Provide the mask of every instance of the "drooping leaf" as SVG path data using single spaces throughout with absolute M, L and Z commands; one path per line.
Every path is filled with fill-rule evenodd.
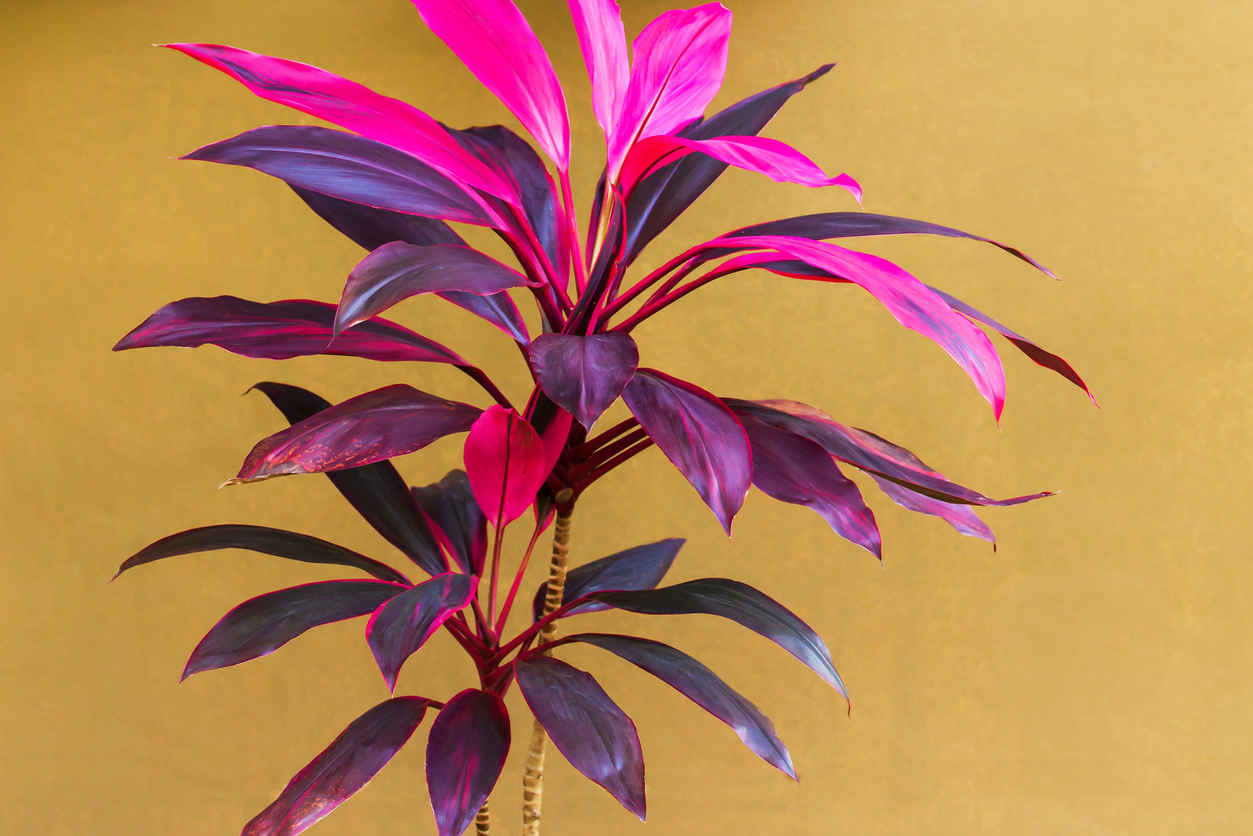
M 589 431 L 600 415 L 619 397 L 638 367 L 638 349 L 633 339 L 625 333 L 607 333 L 584 336 L 552 333 L 539 336 L 532 343 L 530 350 L 532 365 L 539 383 L 554 402 L 570 413 Z
M 188 660 L 182 675 L 183 681 L 193 674 L 235 665 L 269 654 L 313 627 L 366 615 L 408 588 L 404 585 L 373 580 L 335 580 L 306 584 L 260 595 L 237 606 L 219 621 L 199 643 Z
M 795 780 L 796 774 L 787 748 L 779 738 L 771 721 L 752 703 L 739 694 L 707 667 L 692 657 L 668 645 L 647 639 L 622 635 L 583 633 L 563 638 L 560 643 L 588 643 L 609 651 L 661 679 L 733 729 L 751 751 Z
M 528 130 L 551 160 L 563 171 L 568 170 L 570 143 L 568 116 L 563 92 L 549 58 L 528 23 L 511 0 L 413 0 L 425 23 L 457 56 L 484 86 L 497 96 Z
M 780 501 L 810 507 L 822 517 L 838 535 L 866 549 L 882 560 L 880 534 L 872 511 L 867 507 L 856 485 L 842 474 L 830 455 L 819 445 L 806 437 L 774 427 L 749 415 L 741 415 L 740 419 L 748 434 L 753 454 L 753 484 L 769 496 Z
M 158 346 L 196 347 L 208 344 L 248 357 L 268 359 L 287 359 L 300 356 L 321 355 L 355 356 L 378 361 L 436 362 L 457 365 L 468 365 L 466 361 L 448 348 L 387 320 L 375 319 L 363 322 L 335 337 L 333 333 L 335 305 L 305 300 L 286 300 L 269 303 L 260 303 L 229 296 L 207 298 L 195 297 L 173 302 L 161 308 L 116 344 L 113 351 Z
M 552 657 L 536 656 L 520 659 L 515 664 L 515 672 L 520 691 L 531 710 L 566 759 L 585 776 L 607 790 L 627 809 L 643 821 L 646 814 L 643 756 L 635 726 L 631 720 L 608 696 L 591 675 Z
M 614 0 L 569 0 L 569 6 L 591 84 L 593 111 L 607 138 L 613 136 L 618 113 L 629 82 L 630 69 L 628 63 L 625 32 L 618 5 Z
M 425 698 L 406 696 L 390 699 L 371 709 L 354 721 L 321 753 L 294 777 L 275 801 L 245 826 L 241 836 L 295 836 L 319 821 L 368 783 L 409 739 L 423 718 L 429 703 Z
M 238 136 L 208 145 L 181 157 L 185 160 L 199 160 L 252 168 L 308 190 L 386 210 L 489 227 L 500 225 L 479 199 L 473 198 L 461 185 L 415 157 L 383 143 L 360 136 L 314 126 L 268 126 L 248 131 Z
M 366 572 L 381 580 L 409 586 L 409 581 L 404 575 L 387 565 L 341 546 L 307 535 L 261 526 L 228 524 L 203 527 L 180 532 L 152 543 L 123 562 L 113 578 L 134 567 L 175 556 L 225 549 L 243 549 L 309 563 L 350 566 Z
M 421 648 L 446 620 L 468 604 L 474 593 L 475 583 L 471 575 L 448 573 L 436 576 L 389 599 L 374 612 L 366 628 L 367 640 L 389 690 L 394 690 L 397 677 L 406 660 Z
M 970 505 L 946 503 L 916 492 L 886 479 L 872 474 L 871 476 L 882 491 L 898 505 L 912 511 L 938 517 L 946 522 L 961 534 L 982 539 L 995 544 L 995 536 L 989 527 L 981 520 Z
M 698 387 L 651 369 L 639 369 L 622 394 L 625 402 L 646 433 L 695 488 L 729 534 L 733 518 L 742 505 L 751 483 L 752 469 L 751 452 L 746 433 L 732 412 L 714 397 Z
M 685 540 L 674 538 L 635 547 L 573 568 L 567 573 L 563 589 L 562 606 L 594 592 L 609 590 L 635 590 L 655 588 L 667 573 Z M 548 586 L 546 581 L 538 587 L 533 604 L 533 616 L 537 621 L 541 616 Z M 572 615 L 609 609 L 607 605 L 592 601 L 574 608 L 567 614 Z
M 461 836 L 490 794 L 503 768 L 510 745 L 510 718 L 503 702 L 495 693 L 468 688 L 451 698 L 432 723 L 426 753 L 426 778 L 439 836 Z
M 355 468 L 414 452 L 444 436 L 469 430 L 482 411 L 475 407 L 429 395 L 404 384 L 396 384 L 357 396 L 303 420 L 259 442 L 248 455 L 232 483 L 254 482 L 278 476 L 322 472 Z
M 523 514 L 535 500 L 536 494 L 547 478 L 543 443 L 531 425 L 513 411 L 494 404 L 475 421 L 467 438 L 464 451 L 465 469 L 476 500 L 497 531 Z
M 759 591 L 745 584 L 728 579 L 706 578 L 659 589 L 593 593 L 586 597 L 618 609 L 645 614 L 681 614 L 702 613 L 720 616 L 734 621 L 779 645 L 816 673 L 847 700 L 848 696 L 844 685 L 835 669 L 826 645 L 814 631 L 792 612 Z
M 469 574 L 481 577 L 487 548 L 487 519 L 474 497 L 467 475 L 464 470 L 452 470 L 438 483 L 412 489 L 413 497 L 442 537 L 446 548 L 460 567 Z

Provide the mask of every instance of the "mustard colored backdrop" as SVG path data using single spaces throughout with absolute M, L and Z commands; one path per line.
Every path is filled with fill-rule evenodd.
M 802 775 L 797 785 L 752 756 L 729 730 L 659 682 L 596 649 L 572 649 L 565 658 L 591 670 L 640 727 L 648 767 L 649 823 L 643 826 L 555 756 L 546 781 L 545 834 L 1130 834 L 1253 833 L 1253 571 L 1250 546 L 1253 268 L 1253 3 L 726 0 L 736 14 L 729 72 L 714 109 L 836 59 L 838 69 L 791 101 L 768 131 L 863 184 L 866 209 L 947 224 L 1018 245 L 1056 271 L 1056 283 L 989 246 L 940 238 L 865 244 L 1070 359 L 1092 385 L 1104 409 L 1003 343 L 1010 397 L 1000 429 L 962 372 L 934 345 L 903 329 L 859 290 L 747 274 L 705 289 L 638 331 L 643 361 L 727 396 L 797 398 L 905 445 L 953 478 L 996 496 L 1060 489 L 1058 497 L 987 514 L 1000 550 L 899 509 L 862 481 L 884 531 L 886 566 L 834 536 L 813 512 L 750 495 L 730 543 L 694 493 L 655 450 L 588 493 L 573 523 L 578 561 L 671 535 L 689 538 L 671 577 L 731 576 L 754 584 L 794 609 L 824 636 L 855 700 L 851 719 L 833 691 L 776 647 L 722 619 L 589 615 L 588 629 L 639 631 L 682 647 L 721 673 L 773 717 Z M 409 101 L 454 126 L 512 121 L 401 0 L 6 1 L 0 4 L 0 277 L 0 446 L 0 833 L 207 836 L 234 833 L 349 721 L 387 696 L 356 621 L 315 630 L 266 659 L 176 683 L 186 655 L 215 620 L 242 599 L 286 585 L 332 577 L 334 571 L 236 551 L 176 558 L 106 583 L 120 561 L 152 540 L 189 527 L 232 521 L 292 528 L 397 560 L 321 477 L 297 477 L 217 491 L 255 441 L 284 425 L 261 395 L 239 396 L 259 379 L 305 384 L 335 401 L 394 381 L 481 404 L 483 395 L 454 370 L 321 357 L 281 363 L 240 359 L 216 349 L 109 352 L 117 339 L 166 301 L 196 295 L 334 299 L 361 252 L 315 217 L 282 184 L 251 171 L 170 159 L 257 125 L 307 121 L 185 57 L 148 46 L 179 39 L 226 43 L 317 64 Z M 843 190 L 810 191 L 731 171 L 642 260 L 646 269 L 684 245 L 753 221 L 854 207 Z M 377 780 L 312 831 L 320 836 L 433 834 L 422 769 L 425 727 Z M 565 82 L 574 119 L 578 197 L 584 210 L 603 152 L 565 3 L 522 2 Z M 524 384 L 516 351 L 497 331 L 430 298 L 403 304 L 396 318 L 482 364 L 516 394 Z M 444 698 L 473 682 L 470 666 L 443 635 L 406 667 L 399 690 Z M 514 691 L 515 751 L 493 801 L 498 834 L 517 833 L 521 757 L 530 720 Z M 459 465 L 453 438 L 398 463 L 420 485 Z M 629 35 L 667 7 L 625 0 Z

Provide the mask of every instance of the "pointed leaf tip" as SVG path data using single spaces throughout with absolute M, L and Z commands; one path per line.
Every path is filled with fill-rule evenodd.
M 613 332 L 585 336 L 569 334 L 544 334 L 532 341 L 530 355 L 537 378 L 545 393 L 559 406 L 571 414 L 589 431 L 600 416 L 620 395 L 636 371 L 639 357 L 637 345 L 627 333 Z

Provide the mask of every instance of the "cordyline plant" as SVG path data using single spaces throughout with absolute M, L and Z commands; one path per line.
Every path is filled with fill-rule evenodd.
M 545 50 L 511 0 L 413 0 L 424 21 L 514 114 L 555 168 L 556 180 L 531 145 L 503 126 L 452 130 L 414 107 L 312 66 L 212 44 L 170 46 L 235 78 L 256 94 L 347 129 L 269 125 L 196 150 L 186 158 L 250 167 L 283 180 L 324 220 L 370 252 L 350 274 L 338 305 L 302 299 L 262 303 L 229 296 L 184 299 L 161 308 L 115 347 L 214 345 L 244 356 L 277 359 L 324 354 L 455 365 L 479 384 L 495 403 L 484 409 L 395 384 L 332 405 L 306 389 L 270 382 L 256 384 L 291 425 L 256 444 L 231 484 L 292 474 L 324 473 L 358 513 L 430 578 L 416 582 L 387 564 L 311 536 L 249 525 L 219 525 L 182 532 L 154 543 L 124 562 L 120 571 L 176 555 L 230 548 L 358 569 L 373 578 L 312 582 L 252 598 L 229 612 L 195 647 L 183 677 L 265 656 L 314 626 L 367 615 L 366 639 L 390 690 L 405 662 L 442 626 L 476 665 L 478 685 L 445 699 L 395 695 L 357 718 L 242 830 L 246 836 L 301 833 L 370 781 L 435 709 L 425 757 L 429 793 L 440 836 L 489 831 L 487 802 L 510 749 L 510 718 L 502 698 L 515 683 L 535 718 L 523 787 L 524 833 L 538 833 L 546 741 L 642 820 L 645 815 L 644 765 L 635 726 L 590 675 L 552 656 L 561 644 L 593 644 L 657 676 L 725 723 L 763 760 L 795 778 L 791 757 L 766 716 L 704 665 L 673 647 L 640 637 L 589 632 L 554 637 L 559 621 L 611 608 L 641 614 L 703 613 L 724 617 L 776 642 L 848 699 L 823 640 L 791 611 L 743 582 L 711 577 L 658 588 L 684 541 L 652 542 L 566 570 L 572 511 L 583 492 L 624 462 L 655 444 L 689 481 L 728 533 L 751 485 L 781 501 L 811 507 L 842 537 L 880 556 L 876 519 L 840 463 L 862 470 L 897 504 L 941 518 L 965 535 L 994 539 L 971 506 L 1018 504 L 1045 494 L 996 501 L 946 479 L 905 449 L 793 400 L 753 401 L 717 396 L 659 370 L 639 367 L 633 328 L 711 281 L 754 267 L 796 279 L 860 285 L 902 324 L 935 341 L 966 371 L 999 418 L 1004 396 L 1003 366 L 979 323 L 1004 335 L 1031 359 L 1087 389 L 1067 362 L 883 259 L 830 243 L 831 239 L 922 233 L 986 241 L 1039 268 L 1015 249 L 944 226 L 857 211 L 814 214 L 750 226 L 689 248 L 647 275 L 625 279 L 639 253 L 731 165 L 784 182 L 845 188 L 860 200 L 860 187 L 846 174 L 831 178 L 798 150 L 758 134 L 788 100 L 830 69 L 828 65 L 703 117 L 724 76 L 732 14 L 718 3 L 664 13 L 637 35 L 629 63 L 623 24 L 613 0 L 569 0 L 608 149 L 584 239 L 571 200 L 569 124 L 563 93 Z M 451 350 L 379 316 L 403 299 L 431 293 L 494 324 L 516 342 L 535 384 L 520 410 L 482 371 Z M 465 432 L 464 465 L 434 485 L 409 489 L 389 460 Z M 554 528 L 549 579 L 533 594 L 529 623 L 514 635 L 505 630 L 533 550 L 549 526 Z M 468 246 L 447 222 L 491 228 L 509 245 L 518 263 L 510 267 Z M 504 529 L 524 516 L 535 521 L 514 577 L 500 573 Z M 533 339 L 508 291 L 523 287 L 536 301 L 543 333 Z M 593 424 L 619 396 L 633 417 L 595 434 Z

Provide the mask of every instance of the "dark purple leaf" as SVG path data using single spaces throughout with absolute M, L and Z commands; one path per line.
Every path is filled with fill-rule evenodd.
M 810 507 L 822 517 L 838 535 L 868 550 L 881 560 L 882 556 L 880 535 L 873 513 L 866 505 L 856 485 L 842 474 L 830 455 L 819 445 L 806 437 L 771 426 L 748 414 L 740 417 L 751 443 L 753 460 L 753 484 L 769 496 L 784 502 Z
M 485 226 L 497 225 L 490 216 L 461 186 L 411 155 L 366 137 L 314 126 L 267 126 L 200 148 L 182 158 L 249 167 L 274 176 L 290 184 L 349 201 L 399 212 Z
M 617 655 L 666 682 L 701 707 L 731 727 L 750 750 L 795 780 L 796 776 L 788 750 L 778 737 L 771 721 L 753 704 L 735 691 L 710 669 L 689 655 L 662 643 L 642 638 L 620 635 L 585 633 L 565 637 L 560 643 L 582 642 L 594 645 Z
M 698 387 L 651 369 L 639 369 L 622 394 L 625 402 L 648 435 L 693 486 L 729 534 L 733 518 L 742 505 L 751 483 L 752 461 L 747 435 L 734 414 L 717 399 Z
M 446 573 L 432 578 L 389 599 L 374 612 L 366 628 L 367 641 L 390 691 L 394 690 L 397 677 L 405 661 L 422 647 L 429 638 L 452 615 L 467 605 L 474 593 L 475 581 L 469 575 Z
M 686 540 L 675 538 L 635 547 L 576 567 L 568 571 L 563 588 L 562 606 L 593 592 L 649 589 L 656 588 L 667 572 Z M 540 617 L 547 592 L 547 580 L 538 588 L 533 604 L 533 613 L 536 620 Z M 571 610 L 568 615 L 605 610 L 609 606 L 590 601 Z
M 426 755 L 426 772 L 428 788 L 440 836 L 461 836 L 489 796 L 503 768 L 511 742 L 509 716 L 503 701 L 495 693 L 469 688 L 452 697 L 433 722 L 428 740 Z
M 478 408 L 429 395 L 404 384 L 396 384 L 357 396 L 316 414 L 259 442 L 248 455 L 238 474 L 230 483 L 252 482 L 283 475 L 321 472 L 359 467 L 413 452 L 449 434 L 467 431 L 481 412 Z
M 389 599 L 406 590 L 407 586 L 373 580 L 334 580 L 301 585 L 257 596 L 235 607 L 215 625 L 196 647 L 184 669 L 182 679 L 201 672 L 235 665 L 267 655 L 313 627 L 370 614 Z
M 245 826 L 241 836 L 295 836 L 313 825 L 362 788 L 381 770 L 410 738 L 423 718 L 429 702 L 421 697 L 407 696 L 387 700 L 371 709 L 350 724 L 330 745 L 294 777 L 275 801 Z
M 544 392 L 558 405 L 570 413 L 589 431 L 600 416 L 619 396 L 636 371 L 639 359 L 638 348 L 629 334 L 615 332 L 584 336 L 552 333 L 539 336 L 531 344 L 530 353 L 533 369 Z
M 449 292 L 490 295 L 531 284 L 526 277 L 470 247 L 452 245 L 414 246 L 400 240 L 379 247 L 359 263 L 350 274 L 341 299 L 335 321 L 337 332 L 369 319 L 403 300 L 419 294 Z
M 115 344 L 114 351 L 157 346 L 195 347 L 210 344 L 247 357 L 278 360 L 301 356 L 320 355 L 354 356 L 379 361 L 410 361 L 443 363 L 464 366 L 467 362 L 448 348 L 387 320 L 375 319 L 363 322 L 334 337 L 333 326 L 336 307 L 326 303 L 304 300 L 286 300 L 269 303 L 260 303 L 229 296 L 206 298 L 194 297 L 167 304 Z
M 702 613 L 720 616 L 736 622 L 781 646 L 831 685 L 847 700 L 847 691 L 834 667 L 827 646 L 815 632 L 792 612 L 759 591 L 745 584 L 728 579 L 706 578 L 659 589 L 632 591 L 591 593 L 590 598 L 618 609 L 645 614 L 679 614 Z
M 989 527 L 980 519 L 971 506 L 966 505 L 946 503 L 921 494 L 878 476 L 871 474 L 878 487 L 897 504 L 909 510 L 941 518 L 961 534 L 982 539 L 995 544 L 995 536 Z
M 591 780 L 606 789 L 628 810 L 644 821 L 646 809 L 643 756 L 635 726 L 631 720 L 608 696 L 591 675 L 551 657 L 537 656 L 518 660 L 514 667 L 519 688 L 532 712 L 570 764 Z
M 243 549 L 309 563 L 350 566 L 366 572 L 381 580 L 408 585 L 409 581 L 403 574 L 380 562 L 335 544 L 307 535 L 266 527 L 247 525 L 216 525 L 184 531 L 164 538 L 149 545 L 125 561 L 118 570 L 114 579 L 131 568 L 174 556 L 224 549 Z
M 462 569 L 475 576 L 481 576 L 487 548 L 487 519 L 474 497 L 465 470 L 452 470 L 439 482 L 423 487 L 412 487 L 412 495 L 442 538 L 447 550 Z
M 361 516 L 384 538 L 431 575 L 438 575 L 448 569 L 436 539 L 402 477 L 390 462 L 384 461 L 370 465 L 327 473 L 328 478 Z M 331 407 L 330 402 L 309 391 L 292 385 L 263 381 L 252 387 L 263 392 L 293 425 Z

